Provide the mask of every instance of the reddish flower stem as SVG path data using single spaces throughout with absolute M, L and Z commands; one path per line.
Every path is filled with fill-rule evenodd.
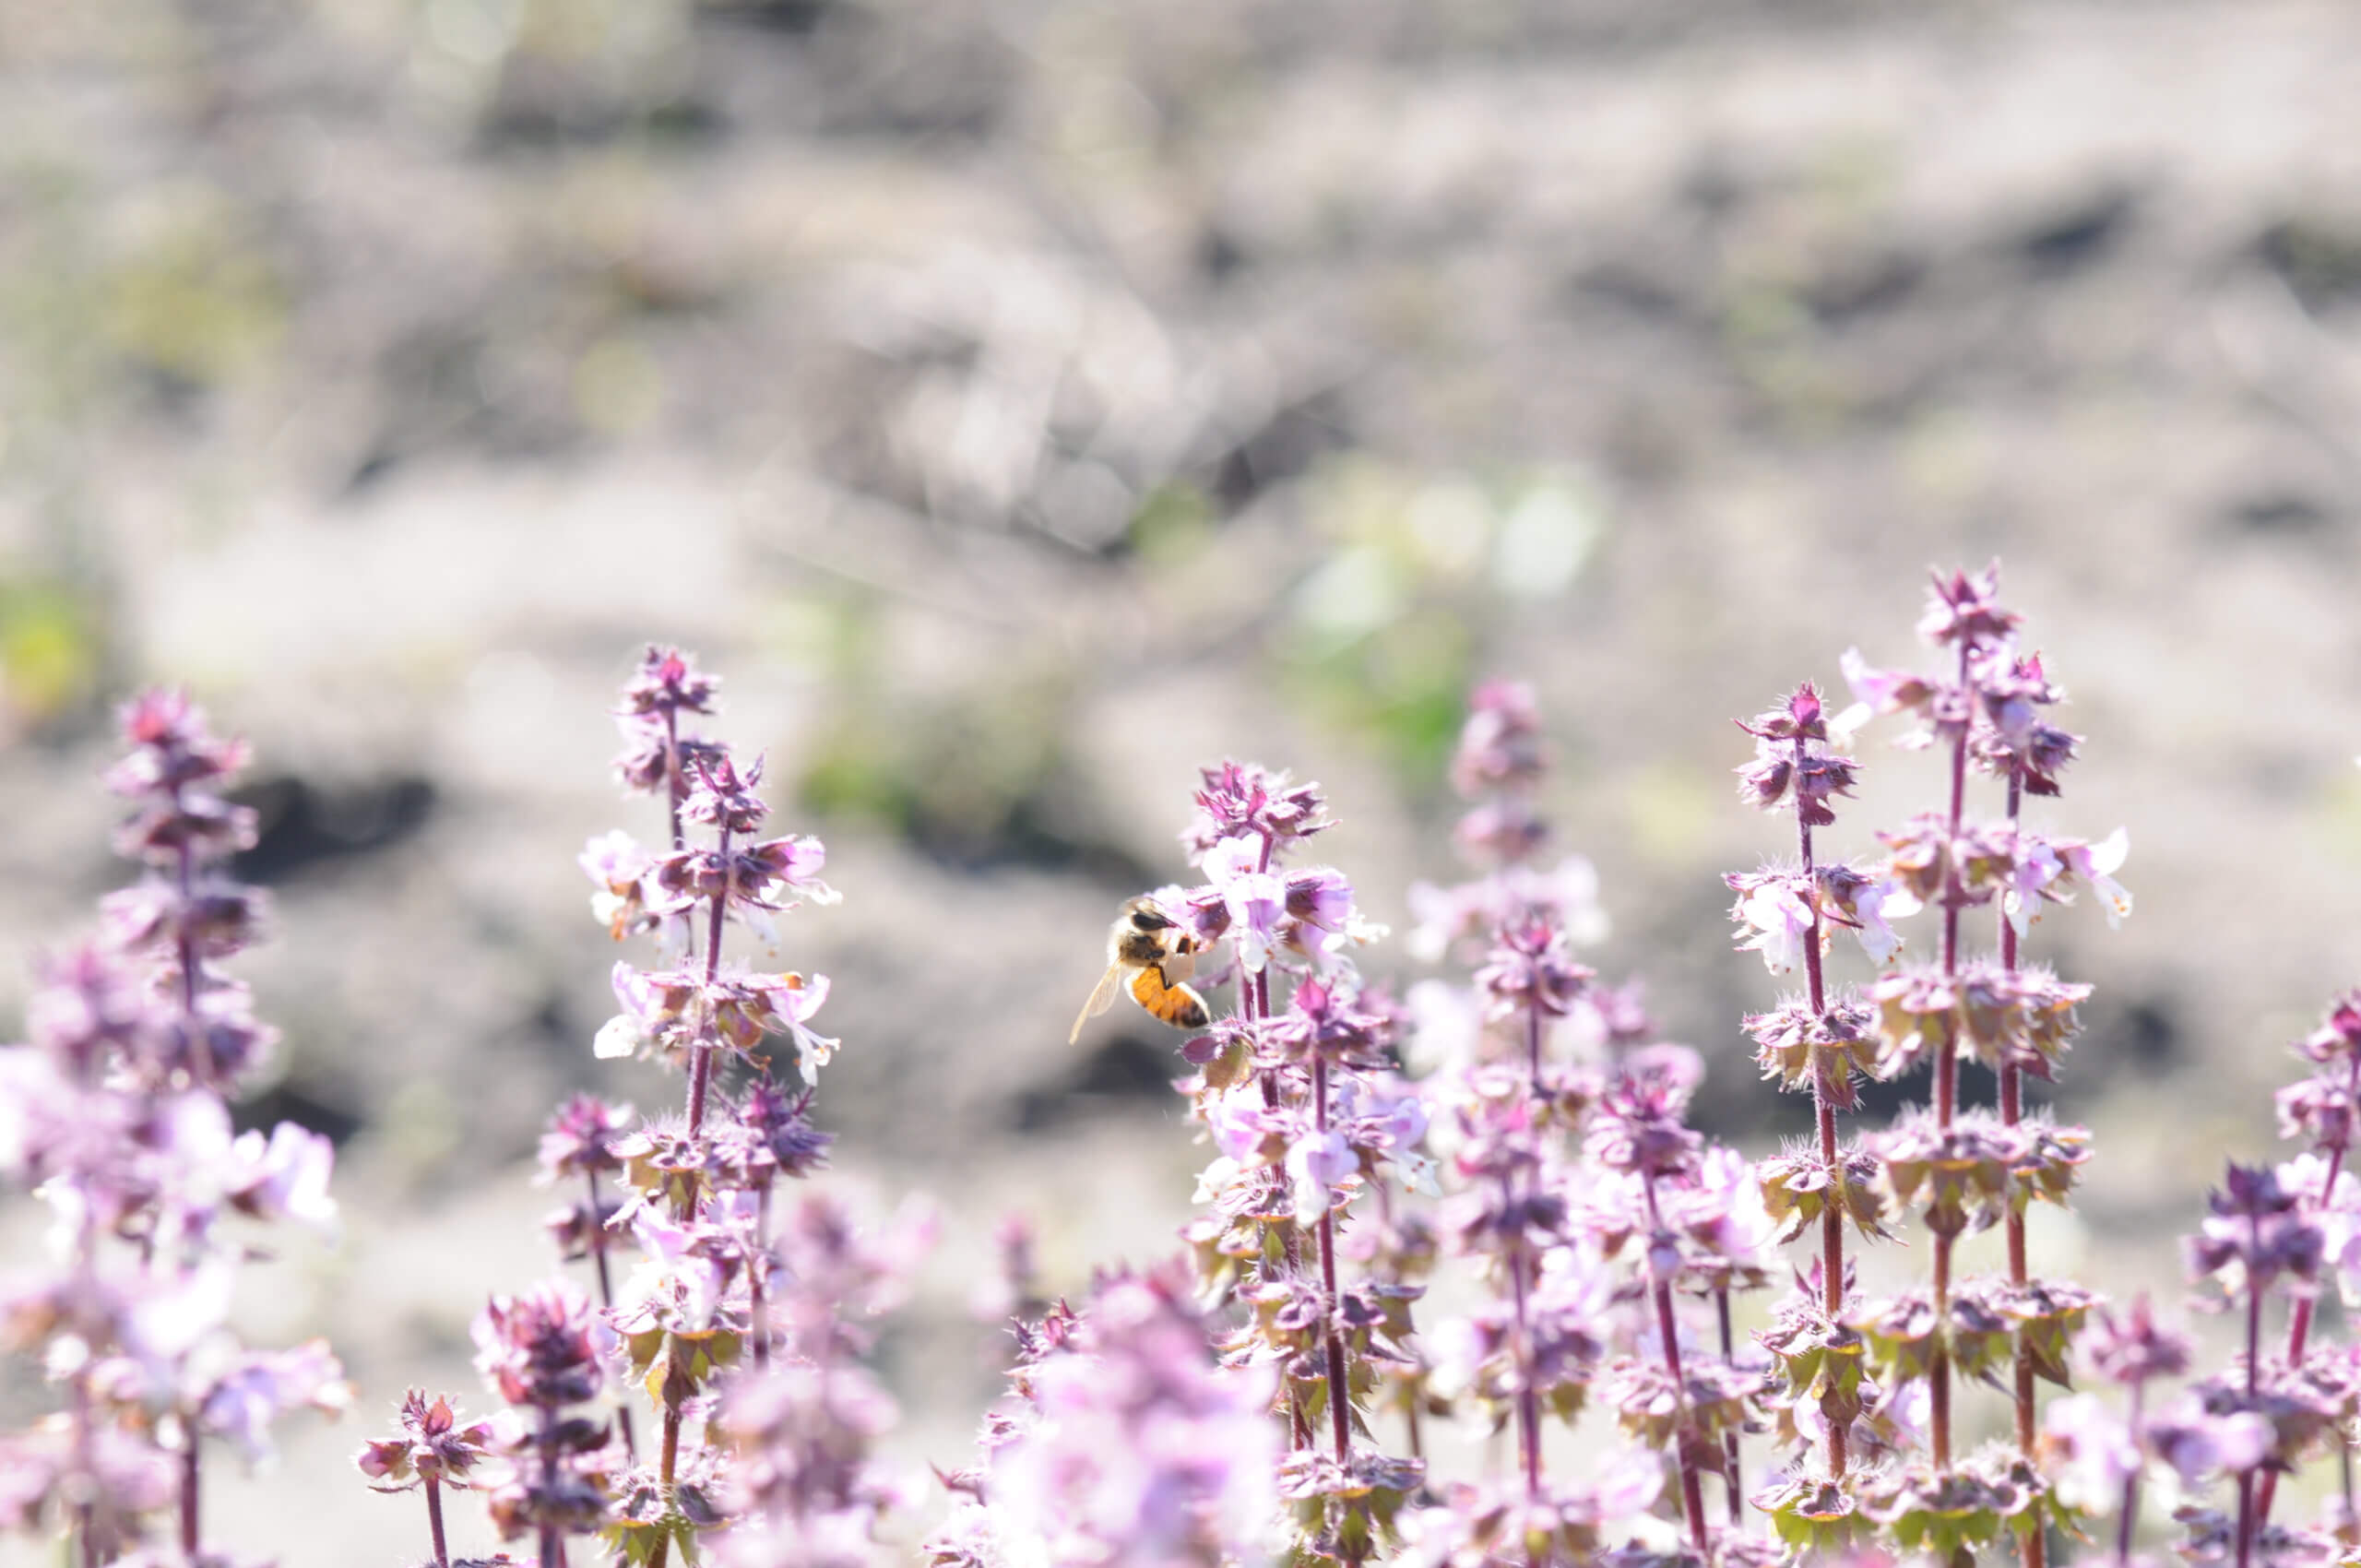
M 1529 1002 L 1526 1009 L 1525 1036 L 1530 1094 L 1537 1101 L 1542 1087 L 1542 1051 L 1543 1030 L 1540 1010 L 1536 1003 Z
M 89 1387 L 86 1372 L 77 1371 L 71 1381 L 72 1443 L 75 1472 L 86 1476 L 90 1473 L 93 1460 Z M 76 1544 L 81 1568 L 97 1568 L 100 1559 L 94 1529 L 93 1504 L 85 1497 L 71 1503 L 69 1534 Z
M 1521 1465 L 1528 1497 L 1538 1498 L 1541 1490 L 1542 1458 L 1537 1392 L 1534 1386 L 1530 1364 L 1521 1367 L 1517 1410 Z M 1526 1262 L 1521 1244 L 1508 1257 L 1519 1357 L 1530 1361 L 1528 1289 Z
M 2140 1469 L 2135 1465 L 2125 1482 L 2123 1498 L 2119 1510 L 2116 1545 L 2117 1568 L 2130 1568 L 2131 1553 L 2141 1488 Z M 2130 1430 L 2135 1443 L 2141 1443 L 2141 1431 L 2143 1424 L 2144 1382 L 2134 1381 L 2130 1388 Z
M 690 1044 L 691 1064 L 687 1111 L 689 1137 L 700 1135 L 708 1100 L 714 1043 L 706 1037 L 711 1029 L 709 1007 Z M 663 1422 L 663 1436 L 659 1465 L 659 1486 L 668 1505 L 673 1498 L 682 1413 L 677 1402 L 668 1398 Z M 704 968 L 704 982 L 709 988 L 717 978 L 729 895 L 735 877 L 725 869 L 724 886 L 712 897 Z M 667 1568 L 670 1536 L 658 1536 L 647 1568 Z M 726 821 L 718 830 L 717 853 L 727 868 L 731 835 Z M 693 1218 L 701 1194 L 693 1186 L 682 1203 L 683 1218 Z
M 2308 1296 L 2298 1299 L 2291 1308 L 2285 1361 L 2290 1368 L 2299 1366 L 2305 1355 L 2317 1298 Z M 2257 1528 L 2267 1523 L 2275 1499 L 2278 1472 L 2265 1472 L 2257 1490 Z M 2330 1148 L 2326 1180 L 2322 1188 L 2323 1201 L 2331 1196 L 2344 1160 L 2345 1149 L 2342 1144 Z M 2348 1106 L 2361 1099 L 2361 1052 L 2352 1055 L 2346 1092 Z
M 677 711 L 669 706 L 662 710 L 666 747 L 666 772 L 669 835 L 673 850 L 677 852 L 686 846 L 682 822 L 682 810 L 685 794 L 685 778 L 681 765 Z
M 585 1169 L 591 1226 L 590 1244 L 602 1308 L 611 1313 L 613 1302 L 611 1272 L 607 1253 L 607 1236 L 601 1220 L 602 1202 L 598 1174 L 596 1169 Z M 617 1410 L 618 1426 L 628 1455 L 636 1462 L 635 1432 L 632 1411 L 627 1404 L 619 1404 Z M 439 1502 L 433 1507 L 439 1515 Z
M 1942 971 L 1946 980 L 1955 980 L 1959 967 L 1959 935 L 1964 896 L 1955 861 L 1955 848 L 1963 822 L 1969 719 L 1965 720 L 1952 747 L 1942 909 Z M 1933 1462 L 1939 1470 L 1948 1470 L 1952 1462 L 1951 1371 L 1947 1349 L 1940 1337 L 1929 1368 L 1930 1435 Z M 1946 1134 L 1955 1123 L 1958 1071 L 1956 1040 L 1947 1028 L 1939 1048 L 1935 1073 L 1938 1124 Z M 1938 1231 L 1932 1239 L 1933 1296 L 1939 1334 L 1948 1334 L 1953 1236 Z M 1958 654 L 1957 682 L 1964 694 L 1968 684 L 1971 642 L 1963 636 Z
M 557 1408 L 552 1404 L 540 1406 L 540 1425 L 539 1442 L 541 1458 L 541 1475 L 545 1504 L 548 1498 L 555 1495 L 558 1467 L 555 1431 L 558 1420 Z M 544 1518 L 539 1527 L 539 1546 L 540 1568 L 562 1568 L 563 1548 L 560 1529 L 555 1523 Z
M 773 1195 L 773 1183 L 766 1179 L 758 1191 L 756 1229 L 756 1253 L 750 1263 L 749 1285 L 753 1362 L 758 1370 L 769 1365 L 771 1338 L 767 1278 L 771 1259 L 768 1236 Z
M 1742 1525 L 1742 1492 L 1740 1481 L 1740 1453 L 1738 1433 L 1731 1431 L 1725 1434 L 1725 1489 L 1729 1523 L 1735 1528 Z M 1728 1286 L 1717 1286 L 1714 1291 L 1720 1351 L 1725 1363 L 1734 1360 L 1733 1324 Z
M 682 1413 L 677 1404 L 667 1408 L 663 1425 L 659 1466 L 662 1491 L 668 1503 L 671 1496 L 674 1479 L 676 1476 L 682 1423 Z M 649 1559 L 649 1568 L 664 1568 L 669 1560 L 670 1536 L 669 1532 L 658 1536 Z
M 1237 956 L 1239 1015 L 1252 1026 L 1269 1016 L 1267 973 L 1246 968 L 1241 952 Z M 1291 1447 L 1299 1451 L 1310 1447 L 1311 1441 L 1311 1424 L 1300 1400 L 1291 1388 L 1287 1392 Z M 1297 1228 L 1290 1224 L 1282 1234 L 1283 1256 L 1289 1274 L 1298 1274 L 1302 1267 L 1300 1241 Z M 1280 1087 L 1275 1073 L 1258 1074 L 1264 1108 L 1277 1110 L 1281 1102 Z M 1266 832 L 1261 836 L 1257 873 L 1267 873 L 1273 858 L 1275 841 Z M 1278 1173 L 1284 1194 L 1288 1179 L 1283 1169 Z
M 438 1479 L 431 1475 L 423 1478 L 433 1556 L 436 1568 L 450 1568 Z
M 2236 1549 L 2236 1568 L 2249 1568 L 2254 1539 L 2260 1532 L 2260 1522 L 2256 1505 L 2256 1471 L 2248 1468 L 2238 1477 L 2238 1515 Z M 2249 1275 L 2246 1284 L 2247 1304 L 2246 1346 L 2246 1393 L 2248 1408 L 2253 1407 L 2259 1381 L 2262 1305 L 2262 1293 Z M 2253 1255 L 2260 1256 L 2262 1251 L 2260 1217 L 2250 1213 L 2248 1218 Z
M 199 1054 L 196 1075 L 209 1079 L 211 1067 L 204 1030 L 197 1026 L 198 956 L 189 922 L 189 907 L 195 883 L 195 849 L 185 839 L 178 846 L 176 873 L 180 903 L 175 921 L 175 941 L 179 969 L 179 992 L 185 1035 Z M 184 1420 L 184 1446 L 180 1466 L 178 1512 L 180 1542 L 184 1555 L 194 1561 L 201 1548 L 201 1468 L 200 1438 L 192 1411 Z M 172 801 L 176 811 L 182 807 L 182 791 L 175 786 Z
M 1669 1279 L 1657 1274 L 1651 1278 L 1651 1289 L 1667 1371 L 1673 1384 L 1678 1407 L 1685 1411 L 1689 1397 L 1678 1341 L 1677 1324 Z M 1697 1552 L 1703 1555 L 1709 1552 L 1709 1537 L 1703 1508 L 1701 1481 L 1689 1444 L 1675 1439 L 1684 1515 Z M 1652 1229 L 1663 1229 L 1653 1174 L 1643 1172 L 1643 1188 Z
M 181 1456 L 179 1510 L 179 1531 L 182 1552 L 193 1562 L 201 1550 L 200 1500 L 201 1495 L 200 1442 L 193 1417 L 184 1420 L 185 1444 Z
M 726 822 L 718 829 L 717 853 L 725 865 L 724 887 L 711 900 L 704 975 L 705 984 L 710 989 L 717 976 L 729 895 L 734 885 L 734 875 L 727 872 L 731 834 Z M 711 1071 L 712 1042 L 705 1038 L 707 1027 L 701 1023 L 697 1037 L 691 1042 L 692 1063 L 688 1114 L 688 1134 L 692 1139 L 700 1134 L 706 1106 Z
M 1798 857 L 1809 894 L 1810 928 L 1804 942 L 1809 1001 L 1817 1025 L 1827 1014 L 1821 946 L 1822 931 L 1811 827 L 1797 799 Z M 1843 1311 L 1845 1269 L 1844 1207 L 1841 1199 L 1824 1205 L 1821 1217 L 1823 1311 L 1833 1324 Z M 1816 1128 L 1821 1159 L 1833 1180 L 1837 1176 L 1838 1146 L 1834 1107 L 1830 1101 L 1820 1071 L 1814 1076 Z M 1848 1434 L 1845 1422 L 1830 1421 L 1827 1452 L 1830 1477 L 1841 1479 L 1846 1472 Z M 1797 776 L 1801 777 L 1806 758 L 1806 741 L 1799 735 L 1793 741 Z M 1832 1183 L 1831 1197 L 1836 1197 L 1839 1190 Z
M 2030 1347 L 2020 1341 L 2014 1365 L 2015 1434 L 2021 1454 L 2030 1460 L 2035 1455 L 2037 1431 L 2036 1375 Z M 2008 1265 L 2011 1285 L 2023 1288 L 2029 1280 L 2025 1210 L 2022 1205 L 2011 1204 L 2004 1219 Z M 2022 1074 L 2013 1062 L 2003 1062 L 1997 1075 L 2000 1118 L 2006 1126 L 2016 1127 L 2023 1119 Z M 1998 933 L 2000 961 L 2005 969 L 2013 973 L 2019 967 L 2019 938 L 2003 899 L 1999 904 Z M 2037 1526 L 2023 1537 L 2022 1561 L 2025 1568 L 2047 1568 L 2047 1534 Z M 2017 826 L 2022 814 L 2023 766 L 2012 761 L 2008 778 L 2006 816 L 2012 830 Z
M 1522 1236 L 1509 1256 L 1517 1348 L 1521 1361 L 1518 1402 L 1519 1443 L 1527 1495 L 1534 1498 L 1540 1494 L 1542 1468 L 1541 1435 L 1537 1392 L 1533 1384 L 1528 1305 L 1529 1284 Z M 1529 999 L 1525 1011 L 1525 1034 L 1529 1074 L 1528 1104 L 1536 1103 L 1540 1091 L 1543 1028 L 1539 1005 Z M 1503 1200 L 1513 1203 L 1515 1195 L 1503 1177 Z
M 1335 1252 L 1334 1212 L 1323 1209 L 1316 1232 L 1323 1293 L 1325 1352 L 1333 1443 L 1336 1458 L 1341 1465 L 1349 1459 L 1350 1403 L 1346 1348 L 1338 1325 L 1340 1313 Z M 1312 1089 L 1315 1130 L 1324 1134 L 1328 1130 L 1327 1063 L 1315 1048 L 1312 1057 Z

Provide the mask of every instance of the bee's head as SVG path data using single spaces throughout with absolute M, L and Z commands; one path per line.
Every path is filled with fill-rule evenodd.
M 1132 929 L 1144 932 L 1151 932 L 1169 929 L 1176 924 L 1148 899 L 1141 898 L 1133 900 L 1126 909 L 1126 917 Z

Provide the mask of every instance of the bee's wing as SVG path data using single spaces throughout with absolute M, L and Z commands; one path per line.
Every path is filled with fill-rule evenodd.
M 1117 963 L 1110 964 L 1075 1019 L 1069 1039 L 1070 1045 L 1077 1041 L 1082 1028 L 1089 1019 L 1106 1012 L 1111 1005 L 1120 990 L 1125 966 Z

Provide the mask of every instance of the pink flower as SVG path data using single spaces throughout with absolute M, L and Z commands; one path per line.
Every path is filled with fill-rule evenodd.
M 1332 1189 L 1359 1170 L 1359 1157 L 1339 1131 L 1308 1132 L 1289 1146 L 1285 1164 L 1291 1181 L 1299 1224 L 1313 1224 L 1334 1206 Z
M 1243 1164 L 1276 1157 L 1276 1147 L 1293 1129 L 1295 1118 L 1286 1111 L 1264 1107 L 1260 1090 L 1250 1081 L 1211 1099 L 1204 1108 L 1204 1124 L 1223 1157 Z
M 2236 1475 L 2255 1469 L 2272 1451 L 2272 1434 L 2269 1422 L 2258 1413 L 2241 1412 L 2219 1416 L 2209 1413 L 2196 1393 L 2186 1394 L 2166 1412 L 2151 1420 L 2144 1435 L 2153 1452 L 2175 1468 L 2184 1484 L 2195 1485 L 2218 1475 Z
M 2051 1401 L 2045 1415 L 2041 1463 L 2065 1505 L 2095 1515 L 2107 1515 L 2120 1505 L 2125 1483 L 2142 1470 L 2141 1447 L 2122 1418 L 2094 1394 L 2077 1394 Z
M 408 1393 L 398 1418 L 401 1436 L 370 1442 L 355 1458 L 356 1466 L 370 1479 L 373 1490 L 390 1492 L 410 1490 L 427 1479 L 462 1490 L 469 1484 L 469 1471 L 483 1459 L 496 1440 L 492 1422 L 485 1419 L 461 1424 L 448 1400 L 438 1396 L 430 1406 L 421 1391 L 413 1389 Z
M 1812 929 L 1812 911 L 1788 875 L 1768 873 L 1750 877 L 1731 876 L 1727 879 L 1740 896 L 1731 912 L 1743 930 L 1736 950 L 1759 952 L 1771 974 L 1791 973 L 1801 960 Z
M 2128 855 L 2128 835 L 2120 827 L 2096 845 L 2071 838 L 2048 838 L 2032 835 L 2021 836 L 2020 849 L 2004 903 L 2010 920 L 2022 936 L 2039 917 L 2041 901 L 2071 903 L 2070 884 L 2078 882 L 2100 895 L 2110 928 L 2118 928 L 2132 909 L 2131 896 L 2110 874 L 2121 866 Z
M 478 1369 L 509 1404 L 560 1406 L 579 1403 L 596 1396 L 603 1380 L 602 1363 L 611 1337 L 601 1323 L 596 1308 L 572 1281 L 544 1282 L 520 1293 L 492 1297 L 472 1324 Z
M 350 1404 L 351 1386 L 344 1381 L 342 1368 L 324 1339 L 315 1339 L 284 1351 L 243 1354 L 206 1392 L 198 1406 L 198 1421 L 204 1431 L 231 1440 L 251 1463 L 268 1458 L 274 1451 L 268 1429 L 282 1414 L 308 1406 L 334 1416 Z
M 1527 683 L 1497 679 L 1481 682 L 1468 696 L 1469 709 L 1451 767 L 1452 784 L 1463 797 L 1473 799 L 1489 790 L 1531 786 L 1546 772 L 1547 760 L 1537 704 L 1532 688 Z
M 1356 909 L 1352 886 L 1341 873 L 1328 867 L 1312 867 L 1288 873 L 1284 882 L 1284 909 L 1298 924 L 1303 944 L 1318 961 L 1339 956 L 1346 947 L 1382 932 L 1382 928 L 1370 927 L 1361 921 Z
M 590 901 L 593 915 L 616 941 L 650 921 L 644 881 L 655 859 L 629 835 L 619 830 L 588 840 L 576 861 L 595 886 Z
M 1557 925 L 1573 945 L 1590 945 L 1605 940 L 1611 926 L 1599 900 L 1597 874 L 1589 860 L 1572 854 L 1548 870 L 1524 863 L 1513 864 L 1477 881 L 1448 887 L 1415 881 L 1406 894 L 1414 923 L 1406 940 L 1411 956 L 1428 963 L 1440 960 L 1456 945 L 1474 944 L 1470 961 L 1480 956 L 1496 928 L 1523 917 L 1547 920 Z
M 1403 999 L 1410 1018 L 1407 1056 L 1421 1072 L 1432 1074 L 1473 1060 L 1483 1034 L 1484 1021 L 1480 1001 L 1472 990 L 1437 980 L 1426 980 L 1412 983 Z
M 1008 1441 L 993 1454 L 986 1486 L 999 1545 L 1025 1550 L 1025 1560 L 1061 1565 L 1178 1565 L 1260 1559 L 1277 1503 L 1278 1431 L 1267 1415 L 1275 1383 L 1270 1365 L 1217 1370 L 1185 1282 L 1177 1272 L 1113 1278 L 1099 1288 L 1074 1336 L 1026 1369 L 1020 1386 L 1029 1394 Z
M 1935 683 L 1913 672 L 1870 667 L 1857 648 L 1847 648 L 1840 658 L 1840 670 L 1864 712 L 1857 716 L 1852 710 L 1832 721 L 1831 728 L 1842 731 L 1851 731 L 1871 714 L 1880 716 L 1904 712 L 1924 712 L 1940 690 Z
M 608 1104 L 590 1095 L 575 1094 L 562 1105 L 547 1123 L 540 1140 L 537 1157 L 542 1182 L 550 1182 L 566 1175 L 615 1170 L 621 1163 L 611 1150 L 613 1140 L 629 1127 L 634 1111 L 628 1104 Z
M 1229 930 L 1236 939 L 1240 963 L 1250 972 L 1264 968 L 1287 906 L 1286 880 L 1277 873 L 1256 869 L 1263 851 L 1259 841 L 1246 838 L 1226 838 L 1209 848 L 1202 862 L 1229 917 Z
M 1317 783 L 1296 785 L 1285 771 L 1274 773 L 1258 766 L 1228 760 L 1217 766 L 1202 769 L 1203 787 L 1196 793 L 1197 815 L 1181 837 L 1192 861 L 1199 862 L 1221 841 L 1244 837 L 1271 845 L 1275 858 L 1282 847 L 1334 826 L 1325 814 L 1325 803 Z
M 339 1210 L 328 1189 L 334 1164 L 334 1146 L 328 1138 L 287 1121 L 276 1125 L 267 1142 L 258 1129 L 241 1134 L 230 1150 L 233 1168 L 224 1185 L 231 1202 L 243 1212 L 265 1219 L 287 1218 L 326 1233 L 334 1230 Z
M 657 719 L 684 711 L 711 714 L 720 678 L 697 670 L 694 656 L 670 646 L 649 644 L 644 650 L 638 669 L 622 689 L 623 705 L 615 711 L 618 717 Z

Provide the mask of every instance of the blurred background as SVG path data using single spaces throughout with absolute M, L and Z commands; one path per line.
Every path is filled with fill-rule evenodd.
M 72 938 L 124 869 L 106 852 L 108 708 L 138 682 L 183 681 L 255 746 L 264 838 L 242 868 L 278 897 L 278 940 L 243 963 L 287 1040 L 252 1119 L 292 1116 L 338 1137 L 347 1238 L 256 1272 L 258 1334 L 332 1333 L 362 1390 L 353 1420 L 299 1430 L 267 1488 L 221 1479 L 222 1538 L 294 1562 L 401 1561 L 416 1504 L 367 1496 L 345 1459 L 413 1381 L 472 1392 L 464 1326 L 482 1295 L 542 1271 L 530 1143 L 554 1097 L 579 1086 L 656 1107 L 675 1086 L 590 1057 L 612 958 L 572 858 L 591 833 L 661 825 L 611 788 L 611 695 L 647 639 L 679 640 L 728 677 L 721 734 L 767 754 L 782 828 L 823 834 L 844 905 L 791 917 L 787 960 L 836 981 L 821 1025 L 847 1040 L 818 1100 L 848 1182 L 883 1207 L 924 1190 L 943 1209 L 939 1261 L 884 1355 L 909 1414 L 897 1453 L 960 1464 L 999 1351 L 966 1307 L 1003 1213 L 1034 1213 L 1051 1288 L 1167 1250 L 1200 1160 L 1168 1089 L 1174 1038 L 1126 1009 L 1065 1046 L 1119 898 L 1177 876 L 1194 766 L 1233 753 L 1322 780 L 1344 826 L 1319 844 L 1398 929 L 1409 880 L 1453 875 L 1442 768 L 1472 678 L 1530 678 L 1555 730 L 1561 843 L 1596 861 L 1614 934 L 1590 956 L 1714 1063 L 1704 1120 L 1758 1149 L 1797 1124 L 1745 1060 L 1736 1024 L 1776 987 L 1729 939 L 1720 876 L 1790 842 L 1734 799 L 1739 716 L 1858 643 L 1874 662 L 1908 661 L 1925 567 L 1997 556 L 2089 743 L 2046 826 L 2130 834 L 2138 916 L 2115 936 L 2086 909 L 2044 922 L 2033 951 L 2099 988 L 2058 1105 L 2099 1133 L 2082 1224 L 2051 1231 L 2118 1291 L 2175 1277 L 2171 1241 L 2224 1153 L 2263 1153 L 2285 1043 L 2348 981 L 2361 843 L 2361 11 L 2331 0 L 1876 6 L 1833 0 L 9 0 L 0 25 L 0 1034 L 13 1034 L 32 954 Z M 1933 798 L 1933 763 L 1872 741 L 1841 849 Z M 38 1228 L 17 1205 L 0 1235 L 21 1260 Z M 1397 941 L 1368 968 L 1413 979 Z

